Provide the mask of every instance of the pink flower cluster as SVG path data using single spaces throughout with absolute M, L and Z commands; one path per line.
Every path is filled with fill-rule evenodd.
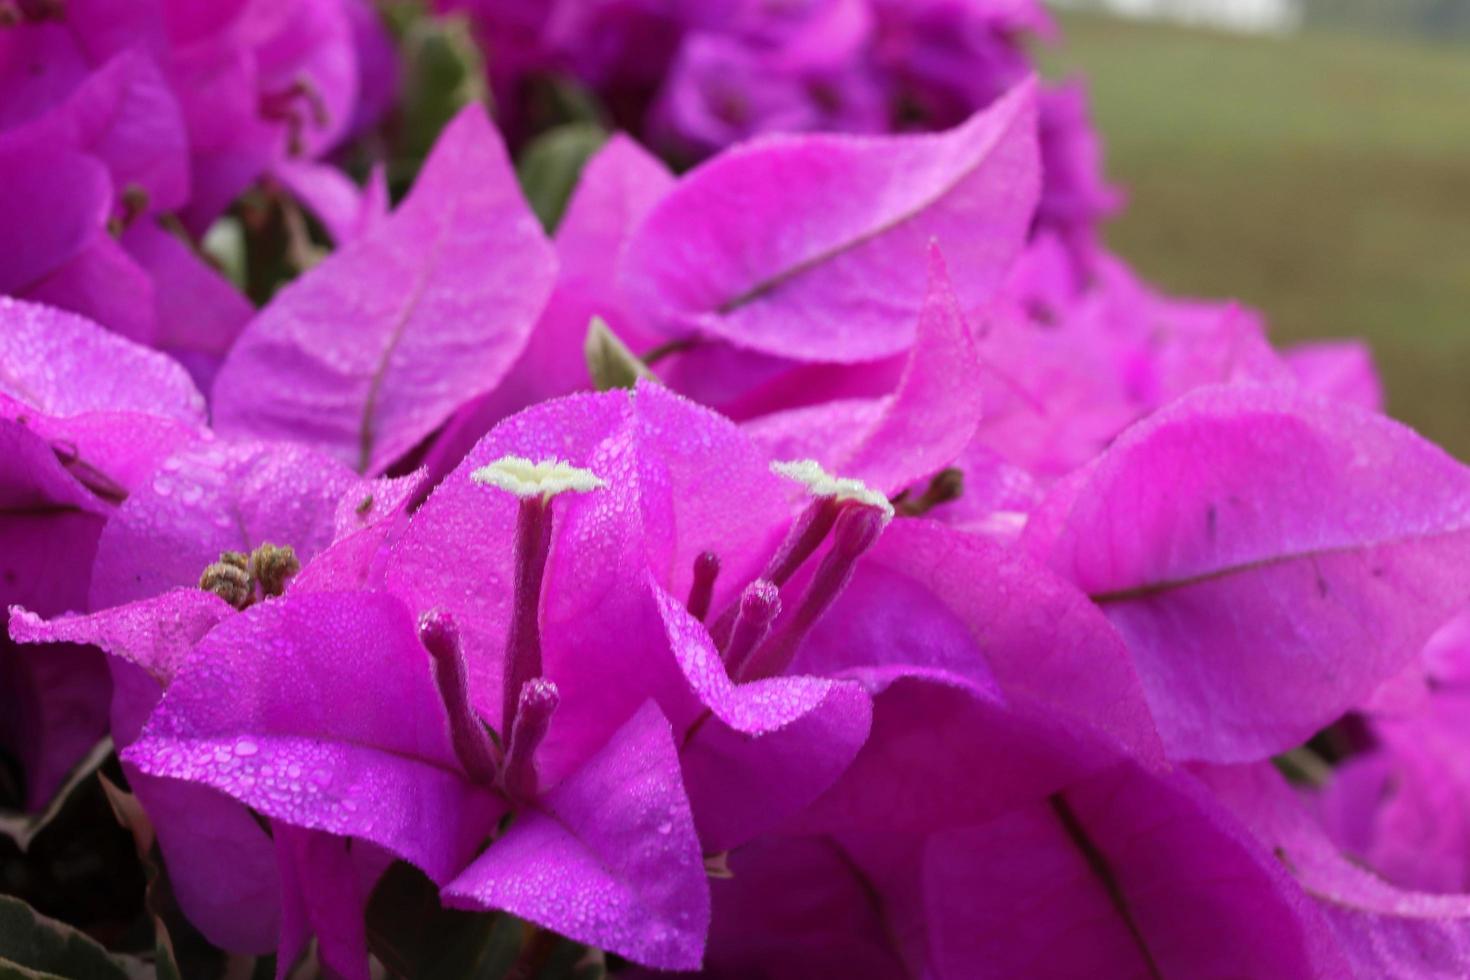
M 1470 470 L 1383 414 L 1369 357 L 1351 342 L 1278 353 L 1248 308 L 1162 296 L 1101 250 L 1081 268 L 1065 224 L 1092 231 L 1089 207 L 1044 195 L 1059 140 L 1012 35 L 1042 23 L 1029 3 L 478 3 L 498 87 L 569 52 L 598 85 L 636 70 L 660 124 L 697 136 L 702 78 L 750 82 L 751 127 L 707 132 L 712 158 L 679 177 L 629 136 L 613 136 L 587 164 L 552 238 L 528 209 L 498 129 L 478 105 L 453 118 L 401 202 L 349 195 L 333 251 L 255 310 L 189 246 L 238 191 L 268 172 L 341 187 L 322 154 L 372 118 L 385 36 L 358 4 L 276 0 L 195 5 L 12 0 L 0 36 L 0 355 L 0 594 L 10 608 L 0 740 L 23 765 L 30 809 L 41 810 L 96 739 L 109 734 L 186 918 L 220 950 L 274 957 L 284 977 L 310 948 L 323 975 L 365 980 L 376 953 L 364 911 L 390 865 L 416 866 L 447 908 L 506 915 L 593 949 L 618 976 L 672 972 L 714 977 L 1455 977 L 1470 969 L 1464 696 L 1470 595 Z M 799 81 L 806 96 L 866 107 L 859 123 L 785 116 L 755 98 Z M 1358 743 L 1343 765 L 1288 783 L 1315 734 L 1350 728 Z M 894 100 L 914 100 L 936 132 L 894 132 Z M 1063 143 L 1095 156 L 1084 116 L 1062 112 Z
M 529 5 L 518 0 L 435 0 L 439 10 L 468 17 L 485 49 L 489 78 L 502 123 L 514 142 L 537 128 L 547 111 L 547 86 L 571 79 L 593 91 L 613 122 L 677 162 L 699 160 L 750 138 L 768 133 L 823 131 L 874 133 L 948 129 L 989 105 L 1033 73 L 1026 41 L 1052 39 L 1057 30 L 1039 0 L 557 0 Z M 1084 91 L 1074 83 L 1052 87 L 1039 97 L 1045 190 L 1034 221 L 1064 238 L 1084 271 L 1090 271 L 1096 247 L 1092 225 L 1118 207 L 1122 197 L 1100 179 L 1100 152 L 1089 124 Z

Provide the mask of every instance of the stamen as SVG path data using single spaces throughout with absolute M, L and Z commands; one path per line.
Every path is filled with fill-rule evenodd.
M 693 578 L 686 607 L 693 617 L 702 622 L 707 615 L 711 604 L 714 586 L 721 567 L 719 556 L 712 552 L 703 552 L 695 558 L 693 569 Z
M 780 631 L 771 637 L 749 657 L 736 679 L 741 681 L 777 676 L 788 668 L 802 642 L 816 623 L 837 599 L 852 577 L 859 557 L 877 541 L 888 521 L 888 512 L 869 506 L 853 506 L 844 509 L 837 521 L 833 534 L 833 546 L 824 557 L 794 613 Z
M 527 682 L 520 691 L 517 708 L 502 775 L 503 787 L 510 798 L 518 802 L 528 802 L 536 798 L 538 790 L 538 778 L 534 763 L 534 754 L 548 732 L 552 718 L 559 704 L 559 691 L 554 683 L 543 677 L 537 677 Z
M 841 508 L 832 498 L 815 500 L 797 519 L 759 578 L 779 587 L 785 584 L 789 579 L 821 545 L 830 531 Z M 739 610 L 736 604 L 724 609 L 710 630 L 711 637 L 719 649 L 727 648 Z
M 199 586 L 202 590 L 214 593 L 238 610 L 243 610 L 252 603 L 254 598 L 253 583 L 248 570 L 248 558 L 243 552 L 227 551 L 221 554 L 219 561 L 208 566 L 201 575 Z
M 550 504 L 553 497 L 564 492 L 589 492 L 607 485 L 590 471 L 553 458 L 535 463 L 522 457 L 507 456 L 471 473 L 472 480 L 507 491 L 520 499 L 515 542 L 514 598 L 504 661 L 501 722 L 502 737 L 509 737 L 516 715 L 518 695 L 526 683 L 542 674 L 538 613 L 543 578 L 551 540 L 552 524 Z
M 783 585 L 820 546 L 832 528 L 840 509 L 836 501 L 831 498 L 821 498 L 813 502 L 796 521 L 761 576 L 779 586 Z
M 552 522 L 549 504 L 539 496 L 521 499 L 517 520 L 513 604 L 504 662 L 501 729 L 502 737 L 509 737 L 516 713 L 518 693 L 525 684 L 543 673 L 539 629 L 539 602 L 551 538 Z
M 839 504 L 851 502 L 867 505 L 882 511 L 889 519 L 894 515 L 893 507 L 885 495 L 869 487 L 860 480 L 839 477 L 828 473 L 818 462 L 808 459 L 771 463 L 771 470 L 777 474 L 806 485 L 814 497 L 832 499 Z
M 548 502 L 552 496 L 568 491 L 584 493 L 603 488 L 607 485 L 591 471 L 551 457 L 535 463 L 524 457 L 509 455 L 472 472 L 471 477 L 475 482 L 496 487 L 522 499 L 540 496 Z
M 493 784 L 496 773 L 496 750 L 470 704 L 459 631 L 451 615 L 445 610 L 436 608 L 421 615 L 418 625 L 419 639 L 433 659 L 435 682 L 449 719 L 451 740 L 457 758 L 467 774 L 477 783 Z
M 292 547 L 263 543 L 251 554 L 248 564 L 248 571 L 265 596 L 281 596 L 284 592 L 287 580 L 301 570 L 301 565 Z
M 854 504 L 882 512 L 884 524 L 894 515 L 893 507 L 886 497 L 857 480 L 834 477 L 812 459 L 786 462 L 772 462 L 771 468 L 773 472 L 804 484 L 816 498 L 798 518 L 759 577 L 781 588 L 823 543 L 840 514 Z M 732 607 L 724 610 L 709 631 L 717 646 L 726 647 L 730 640 L 737 610 Z
M 721 653 L 731 678 L 738 678 L 751 654 L 765 641 L 781 609 L 778 587 L 770 581 L 758 579 L 747 586 L 742 593 L 729 641 Z

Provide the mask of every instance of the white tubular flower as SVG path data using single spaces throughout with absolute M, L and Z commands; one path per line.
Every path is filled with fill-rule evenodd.
M 885 522 L 894 516 L 894 508 L 887 496 L 856 479 L 838 477 L 828 472 L 816 460 L 774 461 L 770 468 L 774 473 L 805 485 L 815 498 L 833 498 L 837 503 L 852 502 L 872 507 L 883 513 Z
M 508 455 L 472 472 L 471 479 L 478 484 L 493 486 L 522 499 L 541 497 L 544 501 L 567 491 L 582 493 L 604 488 L 606 483 L 588 469 L 577 467 L 565 461 L 551 458 L 535 462 L 523 457 Z

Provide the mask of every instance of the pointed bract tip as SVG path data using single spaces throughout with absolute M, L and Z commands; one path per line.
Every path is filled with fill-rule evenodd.
M 607 483 L 587 469 L 574 466 L 566 461 L 550 458 L 535 462 L 523 457 L 508 455 L 472 472 L 471 479 L 476 483 L 493 486 L 522 499 L 540 496 L 544 499 L 569 491 L 583 493 L 604 488 Z
M 815 498 L 831 498 L 839 503 L 851 502 L 874 508 L 881 513 L 885 524 L 894 516 L 894 507 L 885 495 L 856 479 L 838 477 L 828 472 L 813 459 L 789 461 L 776 461 L 771 464 L 772 472 L 805 485 Z

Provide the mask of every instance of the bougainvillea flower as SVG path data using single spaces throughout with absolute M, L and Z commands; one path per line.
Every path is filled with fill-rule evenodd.
M 1066 246 L 1071 262 L 1074 288 L 1082 289 L 1092 274 L 1101 251 L 1096 228 L 1101 221 L 1122 207 L 1123 193 L 1104 182 L 1101 140 L 1091 123 L 1085 85 L 1077 81 L 1043 89 L 1039 105 L 1039 135 L 1043 173 L 1043 189 L 1036 217 L 1035 233 L 1056 235 Z
M 0 363 L 0 416 L 21 423 L 52 446 L 67 469 L 104 498 L 117 501 L 146 476 L 167 454 L 203 432 L 204 402 L 184 371 L 168 358 L 128 342 L 75 315 L 36 304 L 0 298 Z
M 269 837 L 242 807 L 215 791 L 186 783 L 151 778 L 125 763 L 131 787 L 147 809 L 170 872 L 171 883 L 187 916 L 212 942 L 239 952 L 266 952 L 275 948 L 278 925 L 278 879 Z M 111 732 L 119 751 L 134 742 L 161 692 L 175 677 L 197 642 L 234 612 L 220 597 L 189 587 L 85 616 L 57 618 L 45 623 L 33 613 L 11 608 L 10 633 L 19 643 L 38 644 L 33 653 L 40 659 L 67 648 L 56 644 L 81 643 L 99 647 L 109 658 L 115 688 L 112 695 Z M 220 867 L 229 867 L 229 887 L 221 887 Z
M 154 60 L 138 49 L 121 52 L 87 75 L 66 98 L 23 126 L 20 132 L 56 148 L 64 148 L 92 156 L 107 168 L 118 208 L 132 212 L 174 210 L 186 203 L 189 190 L 188 145 L 179 106 Z
M 851 363 L 874 360 L 902 352 L 911 345 L 924 293 L 926 246 L 935 238 L 945 250 L 963 309 L 984 302 L 1022 246 L 1036 199 L 1038 170 L 1035 136 L 1035 87 L 1029 82 L 955 130 L 935 135 L 860 138 L 828 135 L 765 138 L 731 151 L 691 172 L 651 211 L 626 251 L 623 270 L 625 291 L 637 314 L 672 338 L 714 340 L 797 360 Z M 784 229 L 774 240 L 769 230 Z
M 235 197 L 277 161 L 291 157 L 321 155 L 382 106 L 382 86 L 393 77 L 381 43 L 382 30 L 356 0 L 226 3 L 186 3 L 165 0 L 155 3 L 78 2 L 30 13 L 22 5 L 19 23 L 8 26 L 0 48 L 0 77 L 27 97 L 15 100 L 18 114 L 0 114 L 0 128 L 31 120 L 42 109 L 54 109 L 87 87 L 89 75 L 104 76 L 112 64 L 129 59 L 150 64 L 146 74 L 165 82 L 168 112 L 97 113 L 95 120 L 130 119 L 137 124 L 124 130 L 134 138 L 109 148 L 115 162 L 140 161 L 169 144 L 159 139 L 161 124 L 182 120 L 185 139 L 184 182 L 160 188 L 145 180 L 138 186 L 163 193 L 153 201 L 157 208 L 175 210 L 194 234 L 201 234 Z M 128 69 L 127 101 L 108 103 L 114 107 L 142 109 L 163 104 L 136 83 L 145 73 Z M 126 146 L 142 151 L 129 155 L 115 152 Z
M 1332 962 L 1301 896 L 1284 870 L 1188 775 L 1152 773 L 1048 717 L 944 673 L 889 670 L 854 672 L 874 694 L 874 731 L 853 765 L 814 806 L 785 828 L 729 854 L 730 878 L 711 883 L 715 911 L 705 976 L 802 977 L 844 971 L 858 977 L 1062 975 L 1316 976 L 1317 963 Z
M 1360 708 L 1359 720 L 1372 744 L 1338 764 L 1317 799 L 1321 821 L 1341 850 L 1399 887 L 1429 892 L 1457 893 L 1470 891 L 1470 825 L 1461 802 L 1470 776 L 1464 761 L 1470 734 L 1465 715 L 1470 705 L 1470 614 L 1461 613 L 1437 632 L 1403 678 L 1405 690 L 1395 699 L 1379 697 Z
M 13 182 L 15 228 L 50 229 L 37 248 L 27 248 L 19 267 L 0 274 L 0 289 L 79 312 L 137 341 L 162 348 L 221 354 L 249 315 L 249 304 L 185 244 L 159 228 L 153 216 L 185 205 L 190 189 L 189 148 L 179 107 L 154 59 L 132 48 L 103 63 L 46 113 L 0 135 L 0 166 Z M 52 180 L 82 190 L 59 201 L 48 200 L 43 189 Z M 81 158 L 102 168 L 79 181 Z M 99 194 L 107 200 L 99 210 Z
M 625 136 L 615 135 L 586 163 L 554 238 L 559 268 L 555 286 L 519 358 L 497 389 L 462 407 L 437 438 L 424 463 L 435 478 L 453 468 L 485 433 L 503 418 L 537 402 L 587 388 L 589 381 L 583 343 L 592 317 L 601 317 L 619 338 L 640 354 L 659 340 L 626 311 L 616 283 L 617 260 L 643 216 L 675 183 L 667 167 Z
M 935 970 L 940 977 L 967 977 L 977 962 L 996 976 L 1024 975 L 1045 969 L 1068 975 L 1228 977 L 1233 976 L 1315 977 L 1340 975 L 1338 957 L 1287 871 L 1187 775 L 1151 776 L 1125 763 L 985 824 L 936 835 L 924 851 L 923 875 Z
M 1096 275 L 1092 288 L 1079 295 L 1070 284 L 1069 261 L 1054 238 L 1047 236 L 1030 246 L 1010 278 L 979 340 L 986 411 L 977 434 L 977 443 L 1046 484 L 1090 461 L 1125 428 L 1193 388 L 1208 384 L 1289 383 L 1292 375 L 1266 343 L 1261 322 L 1254 314 L 1234 304 L 1197 303 L 1163 296 L 1138 281 L 1122 263 L 1109 257 L 1095 257 Z
M 178 366 L 70 313 L 0 297 L 0 438 L 7 444 L 0 476 L 0 603 L 21 604 L 46 616 L 87 609 L 92 562 L 104 523 L 117 505 L 175 447 L 197 437 L 204 421 L 202 399 Z M 6 680 L 4 741 L 17 749 L 26 773 L 28 802 L 32 807 L 45 803 L 69 769 L 103 733 L 110 687 L 104 665 L 96 652 L 72 646 L 46 655 L 13 647 L 7 639 L 0 646 Z
M 193 184 L 190 202 L 180 215 L 193 232 L 201 233 L 226 206 L 277 160 L 293 156 L 317 156 L 337 143 L 353 123 L 358 97 L 358 72 L 353 25 L 343 2 L 310 3 L 298 0 L 283 4 L 169 4 L 165 17 L 168 42 L 167 66 L 189 130 Z
M 746 430 L 771 459 L 815 459 L 830 470 L 859 480 L 892 495 L 930 477 L 954 461 L 971 441 L 982 414 L 982 390 L 974 381 L 982 366 L 973 334 L 955 296 L 940 248 L 931 245 L 928 293 L 920 311 L 915 339 L 896 389 L 887 397 L 872 400 L 840 399 L 813 406 L 768 414 L 746 425 Z
M 330 458 L 295 444 L 240 443 L 205 438 L 162 461 L 147 483 L 134 491 L 119 508 L 101 535 L 91 589 L 92 608 L 101 609 L 154 596 L 176 587 L 198 585 L 202 571 L 227 551 L 249 553 L 266 542 L 290 546 L 303 564 L 335 539 L 337 503 L 351 492 L 354 505 L 363 494 L 366 482 Z
M 1310 390 L 1350 401 L 1372 410 L 1382 410 L 1384 402 L 1382 386 L 1376 370 L 1371 352 L 1365 343 L 1357 341 L 1324 341 L 1299 345 L 1285 351 L 1284 358 L 1302 385 Z
M 387 583 L 417 607 L 445 604 L 459 621 L 468 655 L 472 701 L 486 718 L 504 714 L 503 637 L 509 627 L 513 559 L 502 545 L 518 521 L 510 502 L 477 501 L 468 474 L 509 453 L 553 454 L 598 473 L 609 485 L 568 516 L 552 549 L 541 621 L 544 671 L 560 688 L 560 706 L 541 750 L 542 773 L 553 781 L 588 755 L 644 698 L 655 697 L 685 744 L 683 762 L 703 841 L 714 848 L 747 838 L 779 815 L 798 808 L 839 772 L 864 737 L 866 708 L 859 689 L 829 679 L 844 668 L 901 661 L 943 666 L 989 682 L 992 661 L 1013 690 L 1045 693 L 1109 735 L 1157 759 L 1156 739 L 1121 640 L 1078 591 L 1035 564 L 931 524 L 901 522 L 896 571 L 868 571 L 873 530 L 836 517 L 891 511 L 887 499 L 852 481 L 832 481 L 808 463 L 794 469 L 819 495 L 793 528 L 789 492 L 768 470 L 769 458 L 728 421 L 646 382 L 631 397 L 621 392 L 564 399 L 515 416 L 490 434 L 432 496 L 388 560 Z M 665 630 L 676 653 L 677 671 L 646 654 Z M 634 586 L 651 569 L 658 603 L 651 633 L 635 638 L 654 611 L 647 592 Z M 917 607 L 943 628 L 916 636 L 906 614 Z M 687 596 L 695 621 L 679 617 L 677 596 Z M 816 554 L 829 532 L 835 543 L 826 557 Z M 556 582 L 564 581 L 568 597 L 551 601 Z M 599 596 L 596 604 L 571 600 L 580 593 Z M 777 619 L 783 589 L 789 615 Z M 867 504 L 838 503 L 845 493 Z
M 455 616 L 465 641 L 473 702 L 486 718 L 504 715 L 504 639 L 511 621 L 515 557 L 499 543 L 514 538 L 518 512 L 514 500 L 487 497 L 467 476 L 503 457 L 556 458 L 596 473 L 607 487 L 563 513 L 549 555 L 540 617 L 543 672 L 559 686 L 560 705 L 539 757 L 551 783 L 588 756 L 650 697 L 681 733 L 701 709 L 674 657 L 648 657 L 647 648 L 667 647 L 662 619 L 645 579 L 650 567 L 660 585 L 676 595 L 688 595 L 699 577 L 707 578 L 705 608 L 727 608 L 768 562 L 791 518 L 789 493 L 761 454 L 732 424 L 654 385 L 643 384 L 637 391 L 575 396 L 544 404 L 508 419 L 489 434 L 430 497 L 388 560 L 386 584 L 417 608 L 444 606 Z M 718 577 L 696 570 L 706 552 L 717 555 Z
M 532 755 L 557 702 L 555 684 L 540 680 L 550 699 L 535 703 L 522 691 L 508 748 L 502 759 L 471 716 L 457 630 L 448 616 L 434 612 L 417 627 L 403 604 L 385 593 L 297 592 L 246 611 L 205 638 L 126 758 L 149 773 L 215 786 L 279 822 L 371 841 L 422 867 L 457 903 L 501 907 L 561 931 L 661 967 L 697 964 L 706 925 L 699 906 L 707 901 L 702 869 L 667 727 L 652 706 L 627 723 L 602 751 L 554 787 L 542 789 Z M 481 857 L 470 860 L 511 804 L 518 817 Z M 561 855 L 554 878 L 548 881 L 547 847 Z
M 506 622 L 507 650 L 534 650 L 533 659 L 496 657 L 529 671 L 519 697 L 484 714 L 502 720 L 508 743 L 501 763 L 472 717 L 459 628 L 438 611 L 416 628 L 408 610 L 385 592 L 314 591 L 333 584 L 309 563 L 296 579 L 305 586 L 225 621 L 198 644 L 138 743 L 123 753 L 128 764 L 169 786 L 199 783 L 222 790 L 276 821 L 375 843 L 417 864 L 450 889 L 456 902 L 505 908 L 577 938 L 606 946 L 653 965 L 688 966 L 699 962 L 708 889 L 668 727 L 655 708 L 611 718 L 586 753 L 566 766 L 538 751 L 552 720 L 574 722 L 592 692 L 552 661 L 562 638 L 581 648 L 597 625 L 580 612 L 594 606 L 620 616 L 628 608 L 608 596 L 609 577 L 586 569 L 620 571 L 609 562 L 608 511 L 590 513 L 564 500 L 556 523 L 566 526 L 555 548 L 534 547 L 542 532 L 509 533 L 518 568 L 534 553 L 548 569 L 500 599 L 521 612 Z M 183 572 L 183 559 L 156 553 L 139 535 L 146 528 L 176 527 L 180 536 L 158 546 L 179 553 L 234 546 L 232 520 L 216 532 L 207 517 L 233 511 L 253 534 L 263 516 L 276 520 L 275 539 L 301 542 L 304 556 L 329 528 L 337 540 L 319 556 L 337 568 L 335 551 L 371 534 L 351 529 L 367 488 L 370 512 L 398 513 L 413 489 L 402 480 L 360 484 L 341 467 L 352 489 L 334 508 L 303 479 L 308 467 L 332 469 L 304 450 L 277 450 L 302 464 L 272 471 L 264 448 L 205 444 L 165 463 L 146 495 L 134 495 L 119 512 L 114 547 L 104 546 L 95 588 L 148 590 Z M 556 474 L 528 462 L 483 486 L 465 478 L 469 511 L 509 509 L 512 528 L 526 509 L 546 510 Z M 323 940 L 362 909 L 312 911 L 318 900 L 294 867 L 282 871 L 287 915 L 282 939 L 299 936 L 298 911 Z M 412 717 L 422 717 L 417 738 L 438 738 L 417 748 L 423 767 L 388 766 L 397 783 L 365 782 L 400 742 Z M 323 783 L 297 779 L 267 761 L 276 750 L 305 752 L 335 775 Z M 559 839 L 567 866 L 558 889 L 544 888 L 544 870 L 516 854 Z M 220 766 L 210 740 L 246 739 L 263 760 Z M 502 842 L 472 864 L 469 858 L 511 804 L 519 814 Z M 392 819 L 446 793 L 460 801 L 433 819 Z M 629 645 L 621 663 L 635 665 L 637 631 L 612 628 L 592 656 L 607 654 L 609 639 Z M 547 595 L 570 607 L 565 620 L 537 623 L 542 573 Z M 647 773 L 619 809 L 607 797 L 607 782 L 624 783 L 630 772 Z M 329 704 L 381 705 L 381 710 L 345 722 Z M 388 662 L 368 673 L 344 665 L 369 648 Z M 277 691 L 291 656 L 318 682 L 291 681 Z M 601 479 L 567 467 L 571 489 L 596 490 Z M 325 683 L 367 686 L 339 699 L 322 693 Z M 506 551 L 504 537 L 471 542 L 488 551 Z M 655 843 L 624 855 L 629 834 Z M 519 487 L 518 480 L 534 484 L 523 498 L 494 489 Z M 545 671 L 537 666 L 542 631 L 547 634 Z M 260 763 L 271 767 L 248 780 L 238 773 Z M 436 494 L 421 517 L 448 508 Z M 632 516 L 625 503 L 613 510 L 615 524 Z M 443 826 L 443 836 L 424 839 L 424 825 Z M 630 460 L 608 472 L 631 477 Z M 546 695 L 527 702 L 526 688 Z M 637 671 L 623 682 L 636 691 Z M 273 511 L 272 499 L 294 504 Z M 308 858 L 326 844 L 300 851 Z
M 1097 601 L 1127 641 L 1161 733 L 1173 757 L 1249 761 L 1299 744 L 1405 667 L 1427 638 L 1470 597 L 1470 472 L 1413 432 L 1378 415 L 1288 388 L 1239 386 L 1201 389 L 1127 431 L 1096 461 L 1055 487 L 1031 518 L 1023 541 L 1030 550 Z
M 95 496 L 67 472 L 52 447 L 21 423 L 0 419 L 0 451 L 5 461 L 0 473 L 0 599 L 5 605 L 22 604 L 50 615 L 85 607 L 89 567 L 110 503 Z M 70 770 L 106 732 L 105 711 L 111 691 L 106 672 L 96 652 L 75 646 L 57 650 L 54 657 L 39 657 L 10 643 L 8 637 L 0 639 L 0 743 L 16 756 L 25 778 L 25 809 L 35 811 L 46 806 Z
M 198 588 L 202 573 L 227 552 L 250 553 L 269 541 L 286 544 L 306 563 L 336 539 L 346 540 L 358 530 L 353 522 L 376 523 L 385 516 L 381 508 L 360 509 L 363 493 L 385 488 L 362 480 L 329 458 L 294 445 L 230 444 L 206 436 L 161 461 L 148 479 L 133 487 L 101 532 L 90 588 L 91 615 L 39 623 L 32 617 L 14 625 L 14 635 L 23 641 L 92 643 L 108 653 L 113 683 L 111 732 L 120 751 L 130 745 L 193 649 L 212 628 L 235 613 L 222 599 Z M 187 915 L 215 942 L 231 950 L 265 952 L 277 946 L 278 876 L 270 840 L 244 808 L 209 787 L 151 776 L 125 761 L 131 787 L 148 810 L 169 864 L 171 879 Z M 217 861 L 220 848 L 229 848 L 239 875 L 238 888 L 221 889 Z M 39 647 L 33 656 L 45 657 L 53 648 Z
M 1320 969 L 1318 975 L 1362 977 L 1448 977 L 1462 975 L 1470 965 L 1470 896 L 1429 894 L 1396 888 L 1339 853 L 1279 773 L 1266 763 L 1249 766 L 1205 767 L 1198 775 L 1292 875 L 1325 926 L 1339 965 Z
M 873 76 L 833 58 L 822 57 L 817 65 L 807 64 L 810 39 L 791 39 L 787 48 L 752 44 L 749 39 L 711 33 L 694 33 L 685 38 L 665 80 L 659 102 L 652 108 L 649 125 L 652 144 L 667 148 L 675 158 L 700 159 L 751 137 L 768 133 L 836 131 L 857 133 L 885 131 L 889 120 L 886 94 Z M 821 5 L 836 12 L 861 10 L 861 4 L 840 1 Z
M 378 474 L 444 422 L 461 403 L 494 387 L 516 361 L 552 285 L 556 259 L 522 197 L 502 146 L 481 107 L 465 108 L 442 135 L 411 193 L 392 215 L 287 286 L 246 328 L 216 378 L 212 401 L 215 423 L 220 433 L 259 438 L 304 439 L 364 473 Z M 350 333 L 339 328 L 344 316 L 356 324 Z
M 1143 762 L 1156 765 L 1163 753 L 1130 653 L 1119 634 L 1076 587 L 1018 550 L 926 520 L 900 520 L 890 527 L 865 560 L 829 616 L 816 625 L 794 664 L 795 669 L 819 674 L 896 662 L 943 670 L 983 685 L 995 683 L 1004 694 L 1045 704 L 1079 730 L 1126 747 Z

